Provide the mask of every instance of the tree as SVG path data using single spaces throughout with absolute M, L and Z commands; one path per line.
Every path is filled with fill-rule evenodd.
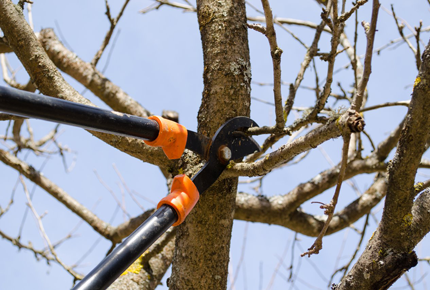
M 268 0 L 261 1 L 262 16 L 254 17 L 260 10 L 250 5 L 247 14 L 245 1 L 224 1 L 199 0 L 196 5 L 159 1 L 143 12 L 154 15 L 150 10 L 169 6 L 197 14 L 203 52 L 203 93 L 197 117 L 199 132 L 210 137 L 223 123 L 235 116 L 249 116 L 251 105 L 251 68 L 248 33 L 250 29 L 263 34 L 269 45 L 264 57 L 270 56 L 272 82 L 268 87 L 273 88 L 274 125 L 267 121 L 248 131 L 251 136 L 261 136 L 262 151 L 230 165 L 219 181 L 206 192 L 184 224 L 168 232 L 124 275 L 113 285 L 111 289 L 152 289 L 157 286 L 172 263 L 172 273 L 166 284 L 172 289 L 223 289 L 227 287 L 231 237 L 234 219 L 258 223 L 275 224 L 306 236 L 316 237 L 301 254 L 313 258 L 324 253 L 327 246 L 326 236 L 350 227 L 361 219 L 365 223 L 358 242 L 363 251 L 354 254 L 349 264 L 342 270 L 346 275 L 332 276 L 333 289 L 387 289 L 407 271 L 417 265 L 418 257 L 414 249 L 430 230 L 430 206 L 429 181 L 418 182 L 417 168 L 428 168 L 428 163 L 423 157 L 428 145 L 430 121 L 428 117 L 429 47 L 425 47 L 421 56 L 421 33 L 428 30 L 420 22 L 410 36 L 404 32 L 406 23 L 392 9 L 391 28 L 401 36 L 395 43 L 406 43 L 413 54 L 398 49 L 400 56 L 414 62 L 419 74 L 404 76 L 414 85 L 401 93 L 412 92 L 411 100 L 399 102 L 387 95 L 375 97 L 377 106 L 367 106 L 374 95 L 387 92 L 370 86 L 371 72 L 384 71 L 373 81 L 385 87 L 394 85 L 392 80 L 384 81 L 381 76 L 388 75 L 393 79 L 396 72 L 387 72 L 381 64 L 375 69 L 375 53 L 384 50 L 373 45 L 382 34 L 380 1 L 358 1 L 352 4 L 333 0 L 323 1 L 311 11 L 314 22 L 274 17 Z M 37 8 L 22 0 L 15 4 L 8 0 L 0 0 L 1 53 L 16 55 L 30 78 L 28 84 L 22 85 L 7 73 L 4 55 L 2 61 L 5 81 L 12 86 L 84 104 L 95 105 L 73 88 L 70 82 L 78 82 L 113 110 L 145 117 L 152 114 L 100 71 L 100 61 L 109 62 L 105 51 L 129 3 L 125 1 L 114 17 L 107 0 L 105 8 L 110 27 L 97 54 L 88 62 L 64 46 L 53 29 L 43 29 L 33 32 L 31 16 L 24 17 L 24 6 Z M 51 180 L 24 160 L 25 152 L 45 155 L 50 152 L 42 147 L 50 140 L 57 145 L 57 152 L 64 156 L 66 149 L 57 142 L 57 129 L 35 142 L 31 131 L 28 136 L 21 132 L 24 119 L 3 115 L 12 128 L 8 148 L 0 151 L 0 161 L 21 174 L 20 181 L 47 247 L 36 247 L 20 238 L 0 231 L 3 239 L 22 249 L 30 250 L 38 258 L 58 263 L 77 280 L 82 276 L 77 270 L 63 262 L 44 230 L 41 216 L 33 206 L 27 183 L 32 182 L 52 196 L 114 246 L 134 230 L 153 210 L 148 210 L 127 218 L 116 226 L 99 217 Z M 148 147 L 142 141 L 89 131 L 92 136 L 130 156 L 159 167 L 169 184 L 173 176 L 182 172 L 190 176 L 196 173 L 203 160 L 187 151 L 179 161 L 169 161 L 160 150 Z M 287 165 L 299 166 L 307 162 L 321 172 L 308 179 L 299 179 L 288 192 L 274 186 L 268 187 L 280 195 L 266 196 L 261 194 L 261 183 L 279 172 L 285 172 Z M 387 106 L 409 106 L 408 112 L 401 117 L 382 115 L 396 126 L 369 133 L 363 131 L 367 112 Z M 348 197 L 337 205 L 339 194 L 345 191 L 344 181 L 366 174 L 374 174 L 373 182 L 357 197 Z M 329 168 L 319 166 L 313 149 L 337 137 L 339 146 L 330 153 L 340 161 Z M 293 44 L 281 45 L 281 30 L 286 30 L 303 48 L 300 55 L 300 69 L 287 66 Z M 385 207 L 374 233 L 365 247 L 365 233 L 371 211 L 382 199 Z M 239 176 L 257 177 L 257 195 L 237 190 Z M 288 30 L 287 25 L 304 26 L 308 29 L 300 38 Z M 253 91 L 268 95 L 265 84 L 254 83 Z M 11 202 L 1 209 L 1 218 L 7 218 L 12 206 Z M 321 209 L 315 212 L 315 205 L 307 206 L 306 201 L 321 202 Z M 352 71 L 347 72 L 338 62 L 345 59 Z M 367 122 L 367 127 L 376 127 L 384 121 Z M 59 70 L 75 80 L 66 82 Z M 123 202 L 118 201 L 119 207 L 127 215 Z M 284 87 L 287 77 L 295 81 Z M 382 136 L 384 131 L 393 130 L 387 137 Z M 126 40 L 133 44 L 136 34 Z M 296 279 L 294 266 L 291 278 Z M 397 67 L 404 68 L 399 59 Z M 364 150 L 363 144 L 373 148 Z M 312 207 L 315 213 L 306 213 Z M 349 35 L 359 35 L 350 40 Z M 124 192 L 129 190 L 124 182 Z M 330 188 L 335 188 L 333 197 Z M 161 68 L 165 72 L 171 67 Z M 338 82 L 338 89 L 332 84 Z M 310 98 L 305 102 L 300 98 Z

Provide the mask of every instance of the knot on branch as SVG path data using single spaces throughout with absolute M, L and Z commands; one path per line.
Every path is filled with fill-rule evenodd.
M 281 48 L 277 47 L 276 48 L 273 53 L 274 55 L 275 56 L 280 58 L 283 52 L 283 50 Z
M 355 133 L 363 131 L 365 126 L 365 122 L 363 118 L 357 111 L 349 110 L 348 111 L 349 117 L 347 123 L 350 130 Z
M 346 135 L 351 133 L 352 132 L 354 133 L 363 131 L 365 124 L 365 122 L 363 118 L 357 111 L 350 109 L 349 109 L 337 119 L 336 124 L 338 128 L 342 133 L 342 135 Z
M 333 203 L 328 203 L 330 204 L 324 204 L 320 206 L 320 209 L 324 209 L 324 213 L 325 215 L 329 215 L 334 213 L 335 205 L 334 207 Z
M 365 31 L 366 36 L 369 32 L 370 30 L 370 23 L 366 22 L 367 21 L 362 21 L 361 24 L 363 27 Z

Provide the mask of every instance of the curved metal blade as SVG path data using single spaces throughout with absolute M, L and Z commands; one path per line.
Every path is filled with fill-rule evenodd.
M 236 131 L 231 134 L 234 135 L 234 139 L 226 146 L 231 150 L 231 156 L 232 154 L 231 160 L 235 160 L 244 157 L 257 151 L 261 151 L 261 147 L 260 146 L 253 138 L 248 136 L 244 133 L 240 131 Z
M 211 139 L 205 136 L 200 134 L 193 131 L 188 130 L 188 134 L 187 139 L 186 148 L 198 154 L 205 160 L 207 160 L 210 146 L 211 142 Z
M 246 117 L 236 117 L 223 124 L 217 131 L 212 139 L 210 146 L 207 162 L 204 166 L 192 179 L 200 194 L 207 190 L 219 177 L 227 166 L 229 160 L 220 160 L 219 153 L 219 149 L 223 146 L 228 147 L 231 151 L 231 155 L 230 160 L 238 159 L 257 151 L 261 150 L 260 147 L 253 138 L 247 136 L 239 130 L 258 126 L 254 121 Z

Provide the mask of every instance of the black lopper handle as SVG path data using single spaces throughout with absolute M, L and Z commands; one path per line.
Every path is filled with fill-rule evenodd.
M 70 125 L 81 127 L 85 129 L 148 140 L 155 140 L 159 132 L 159 126 L 156 121 L 122 113 L 110 111 L 59 99 L 15 89 L 0 86 L 0 111 L 14 115 L 31 118 L 35 118 Z
M 141 225 L 122 243 L 117 247 L 87 275 L 71 290 L 99 290 L 106 289 L 137 259 L 165 232 L 169 229 L 172 224 L 175 223 L 178 218 L 174 209 L 167 205 L 163 205 Z

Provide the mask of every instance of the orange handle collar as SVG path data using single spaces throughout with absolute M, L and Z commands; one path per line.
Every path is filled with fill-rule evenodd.
M 170 159 L 177 159 L 181 157 L 185 149 L 188 133 L 187 129 L 182 125 L 170 120 L 168 120 L 158 116 L 150 116 L 148 119 L 154 120 L 158 123 L 160 128 L 158 136 L 155 140 L 151 141 L 143 141 L 148 145 L 157 147 L 161 147 L 166 155 Z
M 175 226 L 180 224 L 184 221 L 186 217 L 193 208 L 197 202 L 199 198 L 199 193 L 197 189 L 192 180 L 185 175 L 184 174 L 175 176 L 172 185 L 170 194 L 161 200 L 158 204 L 157 208 L 164 204 L 166 204 L 174 208 L 178 216 L 178 220 L 172 225 Z

